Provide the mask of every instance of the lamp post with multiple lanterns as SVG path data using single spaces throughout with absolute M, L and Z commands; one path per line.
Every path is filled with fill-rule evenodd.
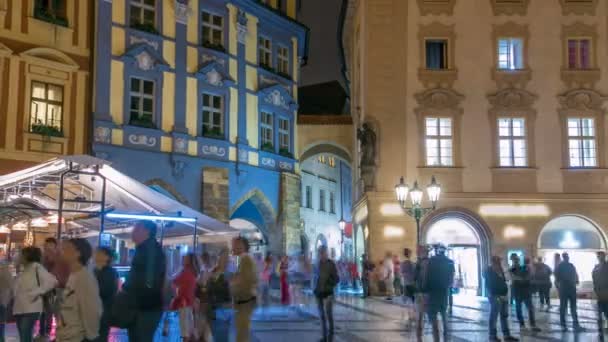
M 400 205 L 408 215 L 416 220 L 416 237 L 417 245 L 420 245 L 420 220 L 435 209 L 441 193 L 441 188 L 433 175 L 432 177 L 431 184 L 428 185 L 426 189 L 428 198 L 432 205 L 431 207 L 422 207 L 423 192 L 418 185 L 418 181 L 415 181 L 411 190 L 405 182 L 403 177 L 400 178 L 400 183 L 395 186 L 396 197 Z M 408 207 L 406 202 L 409 194 L 412 206 Z

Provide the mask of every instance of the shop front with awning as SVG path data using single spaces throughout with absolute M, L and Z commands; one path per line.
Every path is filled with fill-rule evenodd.
M 145 185 L 116 170 L 107 161 L 89 156 L 70 156 L 57 158 L 30 168 L 0 177 L 0 246 L 4 242 L 5 247 L 4 252 L 10 251 L 12 242 L 18 245 L 40 244 L 43 239 L 51 236 L 61 238 L 80 237 L 89 239 L 93 243 L 116 245 L 116 239 L 123 245 L 128 245 L 130 233 L 135 222 L 141 219 L 150 219 L 156 221 L 160 227 L 158 237 L 166 245 L 183 245 L 190 248 L 211 243 L 227 243 L 233 236 L 238 235 L 238 231 L 223 223 L 205 215 Z

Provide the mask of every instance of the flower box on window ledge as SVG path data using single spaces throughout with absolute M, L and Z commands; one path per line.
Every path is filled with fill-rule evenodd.
M 288 80 L 292 80 L 291 75 L 290 75 L 287 73 L 282 72 L 278 71 L 277 73 L 276 71 L 276 74 Z
M 292 159 L 293 159 L 293 155 L 289 150 L 285 148 L 282 148 L 279 150 L 279 154 L 284 157 L 286 157 Z
M 42 21 L 48 22 L 55 25 L 59 25 L 61 26 L 68 27 L 68 22 L 66 18 L 60 17 L 55 13 L 50 12 L 43 8 L 36 8 L 34 12 L 34 18 L 35 18 Z
M 226 51 L 226 50 L 224 46 L 220 44 L 215 44 L 208 41 L 204 41 L 202 45 L 204 46 L 202 47 L 225 53 Z
M 272 143 L 270 143 L 266 142 L 261 145 L 261 150 L 264 151 L 272 153 L 275 153 L 274 147 Z
M 64 136 L 62 131 L 58 128 L 57 127 L 43 124 L 32 124 L 31 129 L 31 133 L 38 134 L 48 137 L 62 137 Z
M 130 121 L 129 120 L 129 125 L 134 126 L 146 128 L 156 129 L 157 128 L 153 121 L 152 120 L 145 117 L 132 117 Z
M 225 139 L 225 136 L 223 132 L 218 128 L 209 129 L 205 127 L 203 127 L 203 131 L 202 136 L 206 138 L 217 139 L 221 139 L 221 140 Z
M 157 29 L 156 29 L 154 25 L 150 24 L 135 23 L 131 23 L 130 27 L 137 30 L 153 34 L 157 35 L 159 33 Z

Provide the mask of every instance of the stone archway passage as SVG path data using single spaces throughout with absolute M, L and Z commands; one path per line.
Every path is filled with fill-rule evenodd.
M 269 250 L 273 252 L 281 252 L 282 240 L 282 231 L 277 231 L 276 214 L 269 200 L 258 190 L 256 189 L 251 191 L 241 198 L 232 208 L 230 215 L 230 220 L 240 218 L 254 223 L 268 240 Z
M 482 269 L 489 264 L 491 253 L 491 236 L 490 231 L 485 222 L 474 213 L 462 208 L 448 208 L 435 211 L 423 222 L 421 231 L 422 237 L 421 241 L 424 241 L 429 244 L 435 244 L 440 243 L 449 247 L 453 257 L 467 260 L 475 258 L 475 262 L 472 267 L 470 263 L 464 262 L 460 269 L 466 268 L 468 278 L 466 284 L 475 289 L 477 295 L 482 295 L 485 291 L 484 280 L 482 276 Z M 476 272 L 470 269 L 471 267 L 475 268 Z M 473 286 L 475 282 L 478 286 Z

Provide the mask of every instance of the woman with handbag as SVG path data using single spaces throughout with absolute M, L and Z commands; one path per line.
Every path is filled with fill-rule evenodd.
M 41 250 L 36 247 L 26 247 L 21 250 L 20 261 L 23 270 L 15 280 L 14 295 L 13 314 L 15 318 L 18 332 L 21 342 L 32 342 L 34 325 L 39 318 L 43 308 L 43 295 L 53 289 L 57 286 L 57 279 L 51 274 L 40 264 L 41 260 Z
M 176 295 L 173 299 L 170 305 L 170 310 L 179 312 L 179 323 L 182 340 L 186 342 L 196 340 L 195 334 L 193 310 L 195 296 L 196 284 L 199 268 L 197 258 L 194 253 L 189 253 L 182 258 L 182 269 L 178 275 L 173 279 L 172 284 L 175 289 Z

